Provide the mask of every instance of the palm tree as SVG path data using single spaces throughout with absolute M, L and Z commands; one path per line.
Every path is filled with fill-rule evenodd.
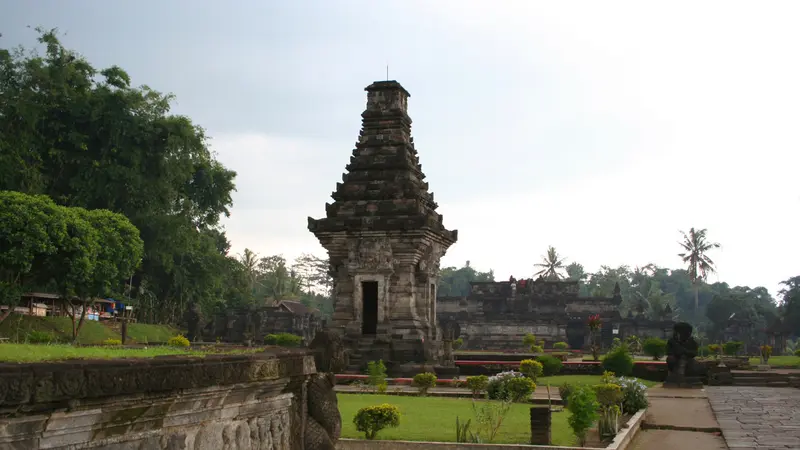
M 536 277 L 540 276 L 543 278 L 549 280 L 559 280 L 562 278 L 559 272 L 560 270 L 564 269 L 564 263 L 566 259 L 559 256 L 556 250 L 553 246 L 549 246 L 546 255 L 542 256 L 542 263 L 534 264 L 535 267 L 542 268 L 533 275 Z
M 258 265 L 259 263 L 258 254 L 245 247 L 244 252 L 238 258 L 240 263 L 243 265 L 248 278 L 250 291 L 253 291 L 256 281 L 258 273 Z
M 695 315 L 698 315 L 699 303 L 699 281 L 705 281 L 708 274 L 715 272 L 715 263 L 706 255 L 709 251 L 720 247 L 720 243 L 709 242 L 707 239 L 707 229 L 696 230 L 691 228 L 688 234 L 682 231 L 683 241 L 679 243 L 685 251 L 677 255 L 688 265 L 687 270 L 695 291 Z

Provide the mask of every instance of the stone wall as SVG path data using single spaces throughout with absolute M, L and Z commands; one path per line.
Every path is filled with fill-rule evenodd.
M 302 450 L 306 416 L 306 380 L 315 373 L 314 357 L 304 350 L 247 355 L 208 356 L 203 358 L 165 357 L 142 359 L 24 364 L 0 364 L 0 449 L 82 449 L 86 448 L 123 449 L 247 449 Z
M 596 314 L 600 315 L 603 323 L 599 338 L 604 348 L 610 347 L 614 337 L 624 338 L 634 334 L 643 339 L 650 336 L 664 338 L 672 329 L 673 321 L 652 321 L 636 318 L 622 318 L 618 310 L 622 300 L 618 292 L 612 297 L 582 297 L 578 295 L 577 283 L 564 281 L 524 280 L 515 282 L 471 282 L 471 293 L 466 297 L 437 297 L 437 318 L 440 324 L 455 324 L 463 343 L 463 349 L 524 351 L 522 340 L 526 334 L 534 334 L 538 340 L 545 340 L 545 348 L 551 348 L 555 342 L 567 342 L 572 349 L 585 349 L 589 344 L 588 316 Z
M 294 334 L 302 337 L 305 343 L 311 342 L 318 331 L 324 327 L 324 320 L 312 314 L 299 315 L 276 307 L 262 307 L 252 309 L 230 310 L 215 316 L 202 333 L 204 341 L 213 342 L 218 339 L 224 342 L 243 342 L 249 335 L 256 343 L 263 343 L 265 336 L 269 334 L 286 333 Z

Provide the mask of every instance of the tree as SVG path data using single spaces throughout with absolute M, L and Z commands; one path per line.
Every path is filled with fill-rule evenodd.
M 244 269 L 248 279 L 251 291 L 255 288 L 255 284 L 258 277 L 258 254 L 245 247 L 244 251 L 238 258 Z
M 558 272 L 564 268 L 564 263 L 566 259 L 559 256 L 556 250 L 553 246 L 549 246 L 546 255 L 542 256 L 542 263 L 533 264 L 534 266 L 542 269 L 534 274 L 534 277 L 541 277 L 548 280 L 560 280 L 563 276 Z
M 451 267 L 444 268 L 440 271 L 438 288 L 437 289 L 437 296 L 467 296 L 471 291 L 471 282 L 486 282 L 495 280 L 494 273 L 491 269 L 487 272 L 480 272 L 470 265 L 470 261 L 466 261 L 465 265 L 461 268 Z
M 147 316 L 150 321 L 173 321 L 181 315 L 189 299 L 200 299 L 205 307 L 222 300 L 228 267 L 226 240 L 219 226 L 220 215 L 229 215 L 235 174 L 221 165 L 208 149 L 205 133 L 188 118 L 168 114 L 173 97 L 145 87 L 132 87 L 130 76 L 117 66 L 97 71 L 85 58 L 60 44 L 55 30 L 39 31 L 44 52 L 41 56 L 33 52 L 0 50 L 0 165 L 0 189 L 47 195 L 60 205 L 90 209 L 105 209 L 125 215 L 139 230 L 145 247 L 142 265 L 133 277 L 130 292 L 138 314 Z
M 695 302 L 694 307 L 696 316 L 698 314 L 699 306 L 699 289 L 698 282 L 707 280 L 707 275 L 715 271 L 715 263 L 709 258 L 707 254 L 710 250 L 719 248 L 720 244 L 707 241 L 707 229 L 696 230 L 691 227 L 688 234 L 682 231 L 683 241 L 679 243 L 684 250 L 684 252 L 677 254 L 687 266 L 688 273 L 695 290 Z
M 71 280 L 74 284 L 66 286 L 63 295 L 73 326 L 73 340 L 77 340 L 78 335 L 84 322 L 86 311 L 92 299 L 99 296 L 109 296 L 119 293 L 125 280 L 129 278 L 140 263 L 143 252 L 143 243 L 139 236 L 139 231 L 125 216 L 105 210 L 86 210 L 82 208 L 71 208 L 72 220 L 85 221 L 95 232 L 85 234 L 85 239 L 97 238 L 96 254 L 92 270 L 88 278 L 78 277 Z M 76 325 L 75 303 L 67 296 L 73 294 L 77 296 L 82 306 L 79 320 Z
M 800 276 L 795 276 L 784 281 L 780 284 L 785 287 L 779 293 L 781 296 L 781 301 L 782 313 L 785 324 L 794 330 L 800 330 Z
M 0 315 L 0 323 L 7 318 L 14 309 L 24 291 L 31 290 L 43 282 L 44 269 L 48 259 L 58 251 L 67 235 L 67 229 L 61 209 L 47 196 L 31 196 L 11 191 L 0 191 L 0 304 L 8 306 L 6 311 Z

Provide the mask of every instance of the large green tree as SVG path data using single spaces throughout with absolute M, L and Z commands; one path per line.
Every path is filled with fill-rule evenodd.
M 707 229 L 694 230 L 696 228 L 691 228 L 688 233 L 681 232 L 683 239 L 679 244 L 685 250 L 678 255 L 686 265 L 688 273 L 694 287 L 695 295 L 694 313 L 697 315 L 699 311 L 699 282 L 707 279 L 708 274 L 715 272 L 715 264 L 708 255 L 710 251 L 720 247 L 720 243 L 710 242 L 707 237 Z
M 127 73 L 116 65 L 99 71 L 79 54 L 64 47 L 54 31 L 40 31 L 39 41 L 44 47 L 44 54 L 19 50 L 0 50 L 0 188 L 50 196 L 59 204 L 94 209 L 105 209 L 125 215 L 140 231 L 144 244 L 143 263 L 133 278 L 134 288 L 129 292 L 142 307 L 139 312 L 152 320 L 169 321 L 178 318 L 190 300 L 197 300 L 206 307 L 223 296 L 230 264 L 221 248 L 227 247 L 225 236 L 218 228 L 220 215 L 228 215 L 235 173 L 222 166 L 209 151 L 204 131 L 188 118 L 169 114 L 172 97 L 146 87 L 134 87 Z
M 491 269 L 487 272 L 480 272 L 470 265 L 470 261 L 466 261 L 465 265 L 460 268 L 452 267 L 446 267 L 440 270 L 439 281 L 437 292 L 437 296 L 467 296 L 471 291 L 470 282 L 479 282 L 494 281 L 494 273 Z

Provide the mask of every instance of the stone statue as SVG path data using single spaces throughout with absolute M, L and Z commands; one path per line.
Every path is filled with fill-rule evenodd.
M 187 338 L 190 342 L 194 342 L 198 338 L 199 324 L 201 320 L 201 315 L 197 304 L 193 301 L 191 301 L 188 306 L 186 313 L 184 315 L 184 320 L 187 325 Z
M 308 414 L 306 423 L 303 449 L 308 450 L 335 450 L 337 442 L 341 434 L 341 416 L 339 412 L 336 394 L 334 390 L 335 382 L 335 373 L 343 371 L 347 366 L 348 360 L 342 340 L 340 336 L 328 330 L 324 330 L 317 333 L 309 347 L 314 354 L 315 362 L 318 373 L 312 375 L 307 384 L 307 408 Z
M 698 353 L 698 344 L 692 336 L 692 326 L 685 322 L 680 322 L 674 325 L 673 332 L 673 336 L 667 341 L 667 358 L 668 374 L 665 385 L 669 384 L 681 387 L 691 387 L 686 385 L 696 385 L 698 381 L 697 377 L 693 376 L 695 371 L 695 363 L 694 359 Z

